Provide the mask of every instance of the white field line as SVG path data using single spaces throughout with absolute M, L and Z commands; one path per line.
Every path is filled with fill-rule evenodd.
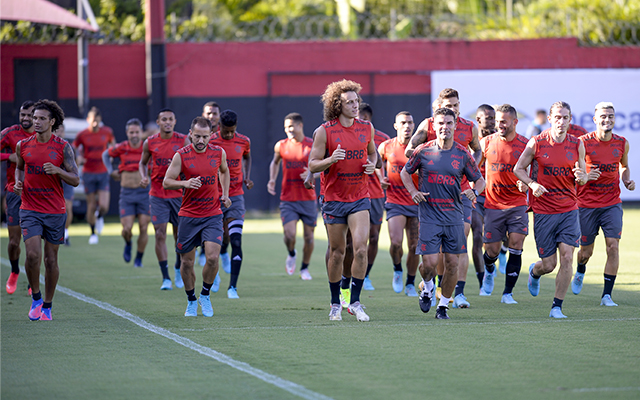
M 152 324 L 130 313 L 104 302 L 102 302 L 62 286 L 57 286 L 56 291 L 60 292 L 84 302 L 91 304 L 110 312 L 135 324 L 142 328 L 171 340 L 189 349 L 197 352 L 240 371 L 255 377 L 267 383 L 275 386 L 304 399 L 313 400 L 330 400 L 331 398 L 312 391 L 302 386 L 270 374 L 253 367 L 246 363 L 235 360 L 224 354 L 207 347 L 197 344 L 191 340 L 173 333 L 165 329 Z M 8 259 L 0 258 L 2 264 L 10 266 Z M 44 284 L 44 276 L 40 275 L 40 282 Z M 25 269 L 21 266 L 21 273 Z
M 576 393 L 595 392 L 609 392 L 630 391 L 640 391 L 640 387 L 622 387 L 618 388 L 612 387 L 603 387 L 601 388 L 582 388 L 574 389 L 571 391 Z

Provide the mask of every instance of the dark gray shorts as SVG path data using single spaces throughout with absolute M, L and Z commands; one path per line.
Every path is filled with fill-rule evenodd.
M 166 223 L 170 223 L 174 225 L 178 225 L 178 213 L 181 206 L 182 197 L 165 199 L 154 196 L 149 196 L 150 209 L 152 224 L 155 225 Z
M 127 216 L 144 214 L 145 215 L 150 215 L 149 196 L 149 188 L 127 188 L 121 187 L 119 202 L 119 211 L 120 217 L 125 217 Z
M 239 220 L 244 220 L 245 210 L 245 201 L 243 195 L 234 196 L 229 198 L 232 202 L 231 206 L 228 209 L 221 204 L 221 209 L 223 213 L 224 220 L 230 219 Z
M 407 205 L 401 205 L 387 202 L 385 205 L 386 213 L 386 218 L 387 222 L 390 218 L 397 216 L 404 216 L 410 218 L 418 218 L 418 204 L 409 206 Z
M 16 226 L 20 225 L 20 215 L 21 197 L 13 192 L 7 192 L 6 197 L 6 201 L 7 209 L 6 207 L 7 225 L 10 226 Z
M 323 207 L 323 218 L 325 224 L 347 224 L 347 220 L 349 215 L 365 210 L 369 211 L 371 207 L 371 202 L 369 198 L 364 198 L 353 202 L 346 202 L 332 201 L 324 202 Z
M 180 216 L 179 219 L 178 236 L 176 246 L 176 253 L 188 253 L 198 246 L 203 246 L 204 242 L 207 241 L 221 245 L 223 232 L 222 214 L 211 216 L 212 217 L 195 218 Z
M 55 245 L 59 245 L 64 243 L 64 233 L 67 216 L 66 214 L 48 214 L 27 210 L 20 210 L 20 224 L 24 241 L 35 236 L 40 236 L 46 241 Z
M 580 231 L 579 214 L 578 210 L 573 210 L 568 212 L 557 214 L 538 214 L 534 213 L 534 233 L 538 254 L 540 258 L 546 258 L 551 256 L 556 253 L 558 243 L 563 243 L 571 246 L 578 247 L 580 240 Z
M 83 173 L 82 177 L 85 193 L 88 194 L 95 193 L 99 191 L 109 191 L 109 185 L 110 179 L 109 175 L 106 171 L 105 173 L 96 174 L 90 173 Z
M 502 241 L 506 238 L 506 233 L 519 233 L 524 235 L 528 235 L 528 221 L 527 206 L 520 206 L 502 210 L 494 209 L 485 209 L 483 243 L 492 243 Z
M 473 208 L 473 212 L 475 212 L 479 214 L 483 219 L 485 215 L 485 207 L 484 205 L 486 197 L 484 196 L 478 196 L 476 199 L 476 206 L 474 210 Z
M 461 194 L 462 201 L 463 205 L 463 221 L 466 223 L 471 224 L 472 219 L 470 218 L 472 217 L 473 205 L 472 201 L 465 195 Z
M 466 247 L 466 240 L 464 232 L 464 225 L 448 225 L 448 226 L 420 224 L 419 238 L 417 247 L 416 254 L 424 255 L 435 254 L 440 252 L 452 254 L 463 254 L 467 252 Z
M 370 214 L 370 223 L 374 225 L 381 225 L 383 221 L 385 205 L 385 198 L 376 198 L 374 199 L 370 199 L 371 203 Z
M 580 244 L 584 246 L 593 244 L 601 227 L 605 238 L 611 238 L 620 239 L 622 230 L 623 220 L 623 211 L 621 203 L 607 207 L 601 208 L 580 208 L 579 213 L 581 233 L 581 237 Z
M 316 202 L 312 200 L 308 201 L 281 201 L 280 206 L 280 213 L 283 226 L 284 225 L 292 221 L 302 220 L 305 225 L 315 227 L 317 223 L 317 213 Z
M 70 201 L 74 199 L 74 189 L 76 189 L 72 186 L 63 181 L 62 180 L 63 190 L 64 193 L 63 193 L 65 200 L 69 200 Z

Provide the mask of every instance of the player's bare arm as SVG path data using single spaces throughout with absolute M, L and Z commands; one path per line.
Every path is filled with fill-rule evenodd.
M 375 130 L 371 124 L 372 131 L 371 134 L 371 139 L 367 147 L 368 152 L 367 157 L 367 163 L 363 165 L 364 169 L 364 173 L 369 175 L 374 173 L 376 168 L 380 168 L 381 164 L 380 158 L 375 145 L 374 138 L 375 134 Z M 377 164 L 380 163 L 380 166 Z
M 75 159 L 73 150 L 70 145 L 66 143 L 63 150 L 63 168 L 57 167 L 51 163 L 44 163 L 43 168 L 46 173 L 51 175 L 55 174 L 59 175 L 61 179 L 71 186 L 77 187 L 80 183 L 78 172 L 78 168 Z
M 573 170 L 576 182 L 581 185 L 586 184 L 588 180 L 588 176 L 586 172 L 585 152 L 584 143 L 580 140 L 578 150 L 578 159 Z
M 426 142 L 428 135 L 428 119 L 426 119 L 421 122 L 413 136 L 411 137 L 410 141 L 405 150 L 405 156 L 410 157 L 415 149 L 422 143 Z
M 274 155 L 269 168 L 270 178 L 268 182 L 267 187 L 268 192 L 272 195 L 276 195 L 275 189 L 277 176 L 278 176 L 282 159 L 280 155 L 280 142 L 277 142 L 274 148 Z
M 231 206 L 232 202 L 229 197 L 230 173 L 227 164 L 226 157 L 226 153 L 222 148 L 221 163 L 219 170 L 219 179 L 221 184 L 222 192 L 220 199 L 222 205 L 227 208 Z
M 378 155 L 382 163 L 382 167 L 377 172 L 381 185 L 384 190 L 388 189 L 389 185 L 389 182 L 387 174 L 386 163 L 387 161 L 384 155 L 386 146 L 385 145 L 386 142 L 382 142 L 378 148 Z
M 24 161 L 20 155 L 20 151 L 21 143 L 19 142 L 16 147 L 16 158 L 15 181 L 14 188 L 13 190 L 16 195 L 21 195 L 23 187 L 24 177 L 24 165 L 25 165 Z
M 178 180 L 179 176 L 181 172 L 181 157 L 179 153 L 175 153 L 173 158 L 166 172 L 165 176 L 163 180 L 163 188 L 169 190 L 190 189 L 199 189 L 202 185 L 200 177 L 194 177 L 186 181 Z
M 480 144 L 478 132 L 478 130 L 474 123 L 472 130 L 472 139 L 470 143 L 469 142 L 469 147 L 472 151 L 472 154 L 478 165 L 480 165 L 479 161 L 481 156 L 482 156 L 482 150 Z
M 407 189 L 412 199 L 413 199 L 414 203 L 418 204 L 421 202 L 426 201 L 426 197 L 430 194 L 428 193 L 420 192 L 415 186 L 412 179 L 410 174 L 406 171 L 404 166 L 400 173 L 401 179 L 404 185 Z
M 143 143 L 143 150 L 140 162 L 139 163 L 139 171 L 141 176 L 140 187 L 147 187 L 149 183 L 148 168 L 148 164 L 150 160 L 151 155 L 149 151 L 147 139 Z
M 533 180 L 528 175 L 527 168 L 529 167 L 533 160 L 535 152 L 535 139 L 530 139 L 522 154 L 514 167 L 514 173 L 518 179 L 531 189 L 534 196 L 539 197 L 548 192 L 546 188 Z M 584 161 L 584 153 L 583 155 L 583 163 Z
M 120 181 L 121 177 L 120 171 L 118 169 L 114 170 L 112 166 L 112 160 L 113 160 L 109 155 L 109 150 L 105 150 L 102 154 L 102 159 L 103 163 L 105 166 L 110 177 L 116 181 Z
M 242 162 L 242 168 L 244 183 L 248 190 L 252 189 L 254 184 L 252 180 L 250 179 L 251 163 L 251 155 L 249 151 L 247 154 L 243 155 Z
M 335 151 L 330 156 L 325 158 L 326 150 L 326 131 L 324 127 L 320 126 L 314 133 L 314 138 L 309 157 L 309 170 L 313 173 L 321 172 L 327 169 L 333 164 L 345 159 L 346 155 L 346 151 L 339 145 Z
M 626 188 L 631 191 L 635 190 L 635 183 L 630 177 L 630 171 L 628 163 L 629 144 L 627 141 L 625 144 L 625 149 L 622 157 L 620 163 L 621 166 L 620 171 L 621 175 L 621 179 Z

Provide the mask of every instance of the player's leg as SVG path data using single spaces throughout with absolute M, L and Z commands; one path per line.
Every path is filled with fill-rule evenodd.
M 99 190 L 98 193 L 98 214 L 97 218 L 101 218 L 108 213 L 110 202 L 110 192 L 107 188 L 107 190 Z
M 405 226 L 405 232 L 408 244 L 408 252 L 406 261 L 407 269 L 407 275 L 405 283 L 405 294 L 411 297 L 417 297 L 418 295 L 415 286 L 415 281 L 418 265 L 420 261 L 420 257 L 416 253 L 418 238 L 419 222 L 417 217 L 408 217 Z
M 303 251 L 303 257 L 300 272 L 302 280 L 311 280 L 311 276 L 308 269 L 310 261 L 314 248 L 314 237 L 315 225 L 309 225 L 303 221 L 303 238 L 304 242 Z
M 527 235 L 510 231 L 508 241 L 509 251 L 508 249 L 509 255 L 508 260 L 506 265 L 505 284 L 501 301 L 502 303 L 511 304 L 515 304 L 517 303 L 513 298 L 512 293 L 520 274 L 522 265 L 522 257 L 523 245 Z M 498 251 L 497 246 L 495 246 Z
M 398 293 L 402 292 L 403 286 L 403 270 L 402 266 L 403 246 L 403 241 L 404 229 L 407 224 L 407 217 L 403 215 L 395 215 L 387 220 L 390 242 L 390 246 L 389 250 L 393 266 L 393 270 L 392 287 L 395 292 Z
M 482 289 L 483 280 L 485 272 L 483 254 L 483 225 L 484 223 L 482 214 L 476 210 L 472 210 L 472 221 L 471 225 L 472 235 L 472 257 L 476 273 L 477 279 L 479 283 L 480 289 Z
M 42 257 L 42 251 L 41 234 L 37 234 L 37 235 L 26 237 L 24 241 L 25 249 L 25 261 L 24 265 L 27 278 L 32 290 L 32 304 L 29 314 L 29 318 L 33 320 L 39 320 L 41 315 L 41 310 L 43 301 L 42 294 L 40 290 L 40 268 Z
M 295 271 L 296 265 L 296 251 L 295 247 L 297 230 L 297 226 L 298 218 L 288 220 L 285 224 L 283 224 L 284 241 L 288 254 L 285 264 L 285 268 L 288 275 L 292 275 Z
M 348 226 L 346 223 L 342 224 L 332 223 L 326 223 L 327 234 L 329 243 L 328 250 L 327 274 L 329 282 L 331 297 L 331 305 L 340 304 L 340 284 L 342 279 L 344 262 L 346 247 L 346 239 Z
M 457 269 L 458 275 L 455 287 L 454 300 L 454 307 L 464 308 L 469 307 L 468 301 L 464 293 L 469 264 L 469 259 L 468 252 L 466 251 L 457 257 L 459 263 Z M 464 239 L 466 244 L 471 228 L 471 223 L 464 222 Z
M 91 235 L 89 240 L 89 244 L 98 244 L 98 238 L 96 230 L 96 216 L 95 214 L 97 206 L 97 192 L 93 192 L 86 192 L 86 213 L 85 218 L 90 227 L 91 231 Z M 85 180 L 85 185 L 90 181 Z M 86 186 L 84 190 L 88 190 Z
M 136 256 L 134 262 L 134 267 L 142 267 L 142 260 L 148 241 L 148 226 L 151 220 L 150 215 L 146 214 L 137 214 L 139 230 L 139 236 L 137 240 L 137 251 Z
M 369 237 L 370 230 L 369 209 L 356 212 L 348 215 L 347 220 L 352 235 L 353 251 L 353 260 L 351 269 L 352 277 L 351 295 L 350 304 L 348 309 L 349 313 L 355 315 L 358 321 L 369 321 L 369 317 L 364 311 L 360 303 L 360 295 L 367 269 L 367 241 Z
M 228 221 L 230 243 L 231 247 L 231 268 L 230 281 L 228 291 L 228 298 L 237 298 L 237 284 L 241 268 L 243 256 L 242 247 L 242 235 L 244 219 L 233 219 Z
M 134 222 L 135 215 L 120 216 L 120 220 L 122 227 L 121 234 L 125 242 L 125 245 L 123 253 L 123 258 L 126 263 L 130 262 L 131 258 L 132 246 L 132 230 Z
M 51 243 L 45 239 L 44 244 L 44 255 L 45 277 L 45 291 L 43 308 L 50 308 L 56 289 L 59 277 L 58 254 L 59 245 Z
M 158 223 L 154 224 L 155 240 L 155 251 L 162 276 L 163 282 L 160 290 L 172 290 L 172 285 L 170 277 L 168 273 L 168 253 L 166 245 L 166 240 L 167 236 L 166 232 L 167 228 L 167 222 L 163 223 Z

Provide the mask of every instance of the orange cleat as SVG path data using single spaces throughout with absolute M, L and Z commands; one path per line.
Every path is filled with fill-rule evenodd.
M 19 275 L 20 274 L 11 272 L 9 277 L 6 283 L 6 290 L 8 294 L 13 294 L 16 290 L 18 277 Z

